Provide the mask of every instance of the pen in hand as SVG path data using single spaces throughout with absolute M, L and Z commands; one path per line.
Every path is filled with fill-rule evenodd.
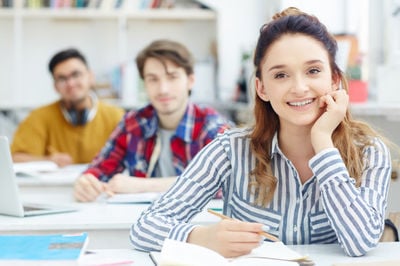
M 274 242 L 279 242 L 280 240 L 276 237 L 266 232 L 262 231 L 261 230 L 258 234 L 263 236 L 268 239 Z M 234 220 L 233 218 L 226 216 L 222 214 L 211 209 L 208 209 L 208 212 L 221 218 L 221 219 L 225 219 Z
M 103 184 L 102 189 L 103 193 L 108 197 L 111 197 L 115 195 L 115 193 L 107 187 L 107 184 Z

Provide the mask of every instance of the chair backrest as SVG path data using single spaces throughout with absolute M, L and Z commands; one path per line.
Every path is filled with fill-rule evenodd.
M 395 242 L 393 241 L 399 242 L 399 235 L 398 231 L 400 227 L 400 212 L 390 212 L 389 215 L 388 219 L 385 219 L 385 226 L 383 234 L 380 240 L 382 242 Z

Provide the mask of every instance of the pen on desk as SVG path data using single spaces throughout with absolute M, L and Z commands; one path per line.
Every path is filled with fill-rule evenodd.
M 278 238 L 266 232 L 262 231 L 261 231 L 257 233 L 263 236 L 272 241 L 276 242 L 281 241 Z M 208 209 L 208 212 L 221 218 L 222 219 L 228 219 L 233 220 L 233 218 L 226 216 L 222 214 L 211 209 Z

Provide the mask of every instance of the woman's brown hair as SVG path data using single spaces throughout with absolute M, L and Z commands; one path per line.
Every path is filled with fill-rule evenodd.
M 265 24 L 261 29 L 254 56 L 255 76 L 262 81 L 261 68 L 264 57 L 270 46 L 282 36 L 288 34 L 302 34 L 311 37 L 321 43 L 328 53 L 333 79 L 340 79 L 342 88 L 348 92 L 348 87 L 346 79 L 344 75 L 335 62 L 337 47 L 336 41 L 326 28 L 316 17 L 303 12 L 296 8 L 290 7 L 274 15 L 272 22 Z M 270 102 L 265 102 L 255 93 L 255 104 L 254 108 L 255 120 L 255 124 L 252 132 L 250 135 L 252 151 L 256 158 L 256 164 L 250 175 L 250 191 L 252 191 L 257 195 L 255 204 L 259 205 L 266 206 L 273 196 L 277 184 L 277 180 L 272 171 L 271 162 L 271 147 L 274 134 L 279 131 L 280 124 L 278 116 L 273 109 Z M 338 149 L 349 172 L 350 176 L 356 180 L 357 187 L 360 185 L 363 165 L 362 154 L 365 147 L 371 145 L 372 138 L 379 135 L 366 124 L 352 119 L 348 110 L 344 119 L 334 131 L 332 137 L 334 146 Z

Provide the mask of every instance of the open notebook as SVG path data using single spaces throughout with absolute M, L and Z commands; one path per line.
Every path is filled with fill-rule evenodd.
M 265 242 L 257 248 L 253 249 L 250 254 L 230 259 L 225 258 L 216 252 L 207 248 L 189 243 L 166 239 L 161 252 L 150 252 L 150 256 L 155 265 L 163 266 L 164 265 L 180 265 L 203 266 L 212 265 L 229 266 L 234 265 L 239 266 L 243 265 L 244 266 L 250 265 L 255 266 L 259 265 L 266 266 L 270 265 L 289 266 L 310 266 L 315 264 L 306 257 L 292 250 L 281 242 Z
M 76 211 L 74 208 L 32 203 L 28 204 L 28 203 L 23 204 L 20 198 L 19 191 L 11 157 L 8 139 L 4 136 L 0 136 L 0 193 L 1 197 L 0 204 L 0 214 L 4 214 L 8 215 L 21 217 L 37 215 L 57 213 Z

